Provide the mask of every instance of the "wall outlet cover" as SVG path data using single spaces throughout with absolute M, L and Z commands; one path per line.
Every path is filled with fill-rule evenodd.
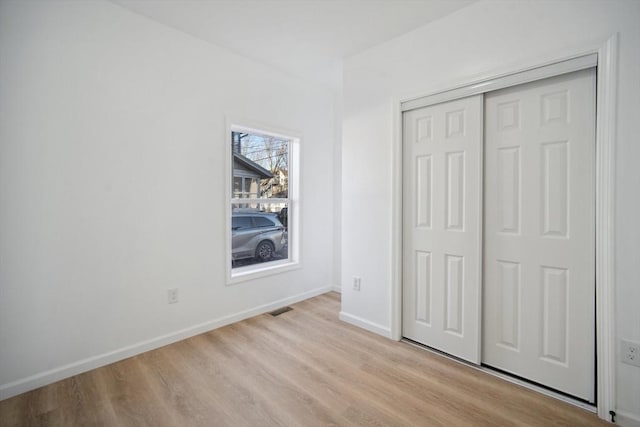
M 640 343 L 633 342 L 625 340 L 621 340 L 621 349 L 620 347 L 621 361 L 624 363 L 631 365 L 640 367 Z
M 172 289 L 169 289 L 168 292 L 168 303 L 171 304 L 177 303 L 179 299 L 178 296 L 178 289 L 176 288 Z

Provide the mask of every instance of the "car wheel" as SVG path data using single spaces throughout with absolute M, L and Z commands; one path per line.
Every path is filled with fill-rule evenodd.
M 263 241 L 261 242 L 260 242 L 256 249 L 256 258 L 257 258 L 262 261 L 265 261 L 272 257 L 272 255 L 274 251 L 274 246 L 271 242 L 267 241 Z

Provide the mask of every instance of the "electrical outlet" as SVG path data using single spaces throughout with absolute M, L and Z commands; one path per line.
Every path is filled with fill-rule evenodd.
M 361 287 L 361 278 L 359 277 L 353 277 L 353 290 L 358 291 L 360 291 Z
M 621 340 L 621 361 L 624 363 L 640 367 L 640 343 L 636 343 L 629 341 Z
M 176 288 L 172 289 L 169 289 L 168 292 L 168 303 L 171 304 L 177 303 L 179 301 L 178 294 L 178 289 Z

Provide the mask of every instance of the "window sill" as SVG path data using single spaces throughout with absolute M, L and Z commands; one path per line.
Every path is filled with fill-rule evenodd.
M 236 268 L 232 270 L 230 276 L 227 280 L 227 285 L 231 285 L 252 280 L 270 276 L 298 269 L 301 268 L 300 262 L 289 260 L 282 260 L 280 261 L 274 261 L 270 262 L 266 265 L 262 264 Z

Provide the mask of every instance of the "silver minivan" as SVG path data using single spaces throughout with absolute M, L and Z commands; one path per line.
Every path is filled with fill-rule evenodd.
M 232 213 L 232 259 L 237 260 L 247 258 L 255 258 L 261 261 L 267 261 L 276 253 L 283 249 L 286 242 L 285 231 L 283 225 L 275 214 L 263 213 L 264 212 L 238 213 Z

